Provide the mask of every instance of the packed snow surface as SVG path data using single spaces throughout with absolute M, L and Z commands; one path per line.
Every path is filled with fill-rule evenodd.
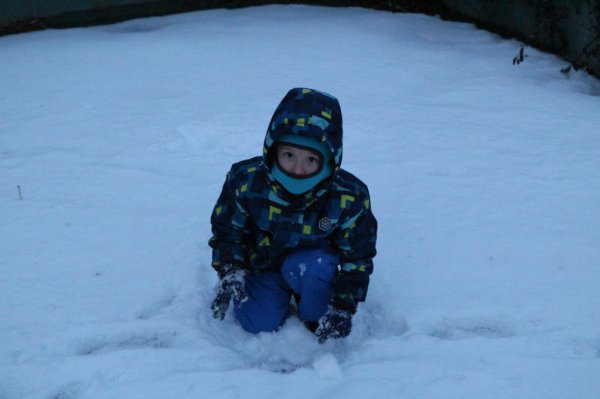
M 511 64 L 523 44 L 465 25 L 422 15 L 301 6 L 271 6 L 233 10 L 215 10 L 87 28 L 39 32 L 0 37 L 0 399 L 270 398 L 597 399 L 600 393 L 600 84 L 583 72 L 563 76 L 565 61 L 527 47 L 525 63 Z M 247 334 L 229 314 L 223 322 L 213 320 L 208 309 L 218 277 L 210 267 L 210 215 L 230 164 L 260 154 L 269 117 L 288 89 L 299 86 L 316 88 L 338 96 L 345 116 L 344 167 L 369 184 L 374 212 L 379 221 L 378 253 L 366 303 L 360 305 L 350 338 L 322 345 L 293 317 L 278 333 Z

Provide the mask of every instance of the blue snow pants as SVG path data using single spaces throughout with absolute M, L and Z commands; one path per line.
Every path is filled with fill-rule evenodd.
M 279 273 L 262 273 L 250 274 L 246 275 L 245 288 L 249 299 L 242 303 L 234 302 L 234 315 L 242 327 L 251 333 L 270 332 L 279 329 L 290 315 L 289 305 L 291 297 L 294 293 L 300 296 L 298 307 L 298 314 L 303 321 L 312 322 L 318 321 L 325 313 L 333 295 L 333 282 L 337 273 L 339 262 L 339 255 L 323 249 L 301 249 L 293 252 L 285 258 Z

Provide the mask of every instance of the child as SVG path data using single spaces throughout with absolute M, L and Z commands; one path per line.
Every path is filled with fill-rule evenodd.
M 351 320 L 358 303 L 365 300 L 375 253 L 377 221 L 372 214 L 367 186 L 357 178 L 340 167 L 342 159 L 342 117 L 338 99 L 328 94 L 307 88 L 296 88 L 289 91 L 275 111 L 268 127 L 263 149 L 263 155 L 234 164 L 229 172 L 211 218 L 213 236 L 208 244 L 213 248 L 212 265 L 220 277 L 218 292 L 211 306 L 214 317 L 222 320 L 233 298 L 235 318 L 244 329 L 253 333 L 278 330 L 290 314 L 290 299 L 294 296 L 299 317 L 318 338 L 319 342 L 346 337 L 351 331 Z

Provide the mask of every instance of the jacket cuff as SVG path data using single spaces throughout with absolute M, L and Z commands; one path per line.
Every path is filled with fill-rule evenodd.
M 334 296 L 331 303 L 331 306 L 337 309 L 343 310 L 348 312 L 352 314 L 355 314 L 357 309 L 357 304 L 351 303 L 337 296 Z
M 227 263 L 223 263 L 216 267 L 213 266 L 216 270 L 220 279 L 222 279 L 233 270 L 236 269 L 240 270 L 244 268 L 240 265 L 242 264 Z

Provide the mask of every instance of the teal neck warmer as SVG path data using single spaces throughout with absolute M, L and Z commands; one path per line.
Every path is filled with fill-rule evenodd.
M 321 169 L 318 173 L 304 178 L 300 178 L 289 175 L 279 167 L 277 161 L 273 160 L 272 175 L 289 193 L 296 195 L 304 194 L 309 191 L 332 174 L 333 169 L 331 161 L 331 152 L 325 144 L 321 143 L 315 139 L 308 137 L 290 134 L 282 136 L 277 142 L 290 144 L 311 149 L 318 152 L 322 156 L 323 162 Z

